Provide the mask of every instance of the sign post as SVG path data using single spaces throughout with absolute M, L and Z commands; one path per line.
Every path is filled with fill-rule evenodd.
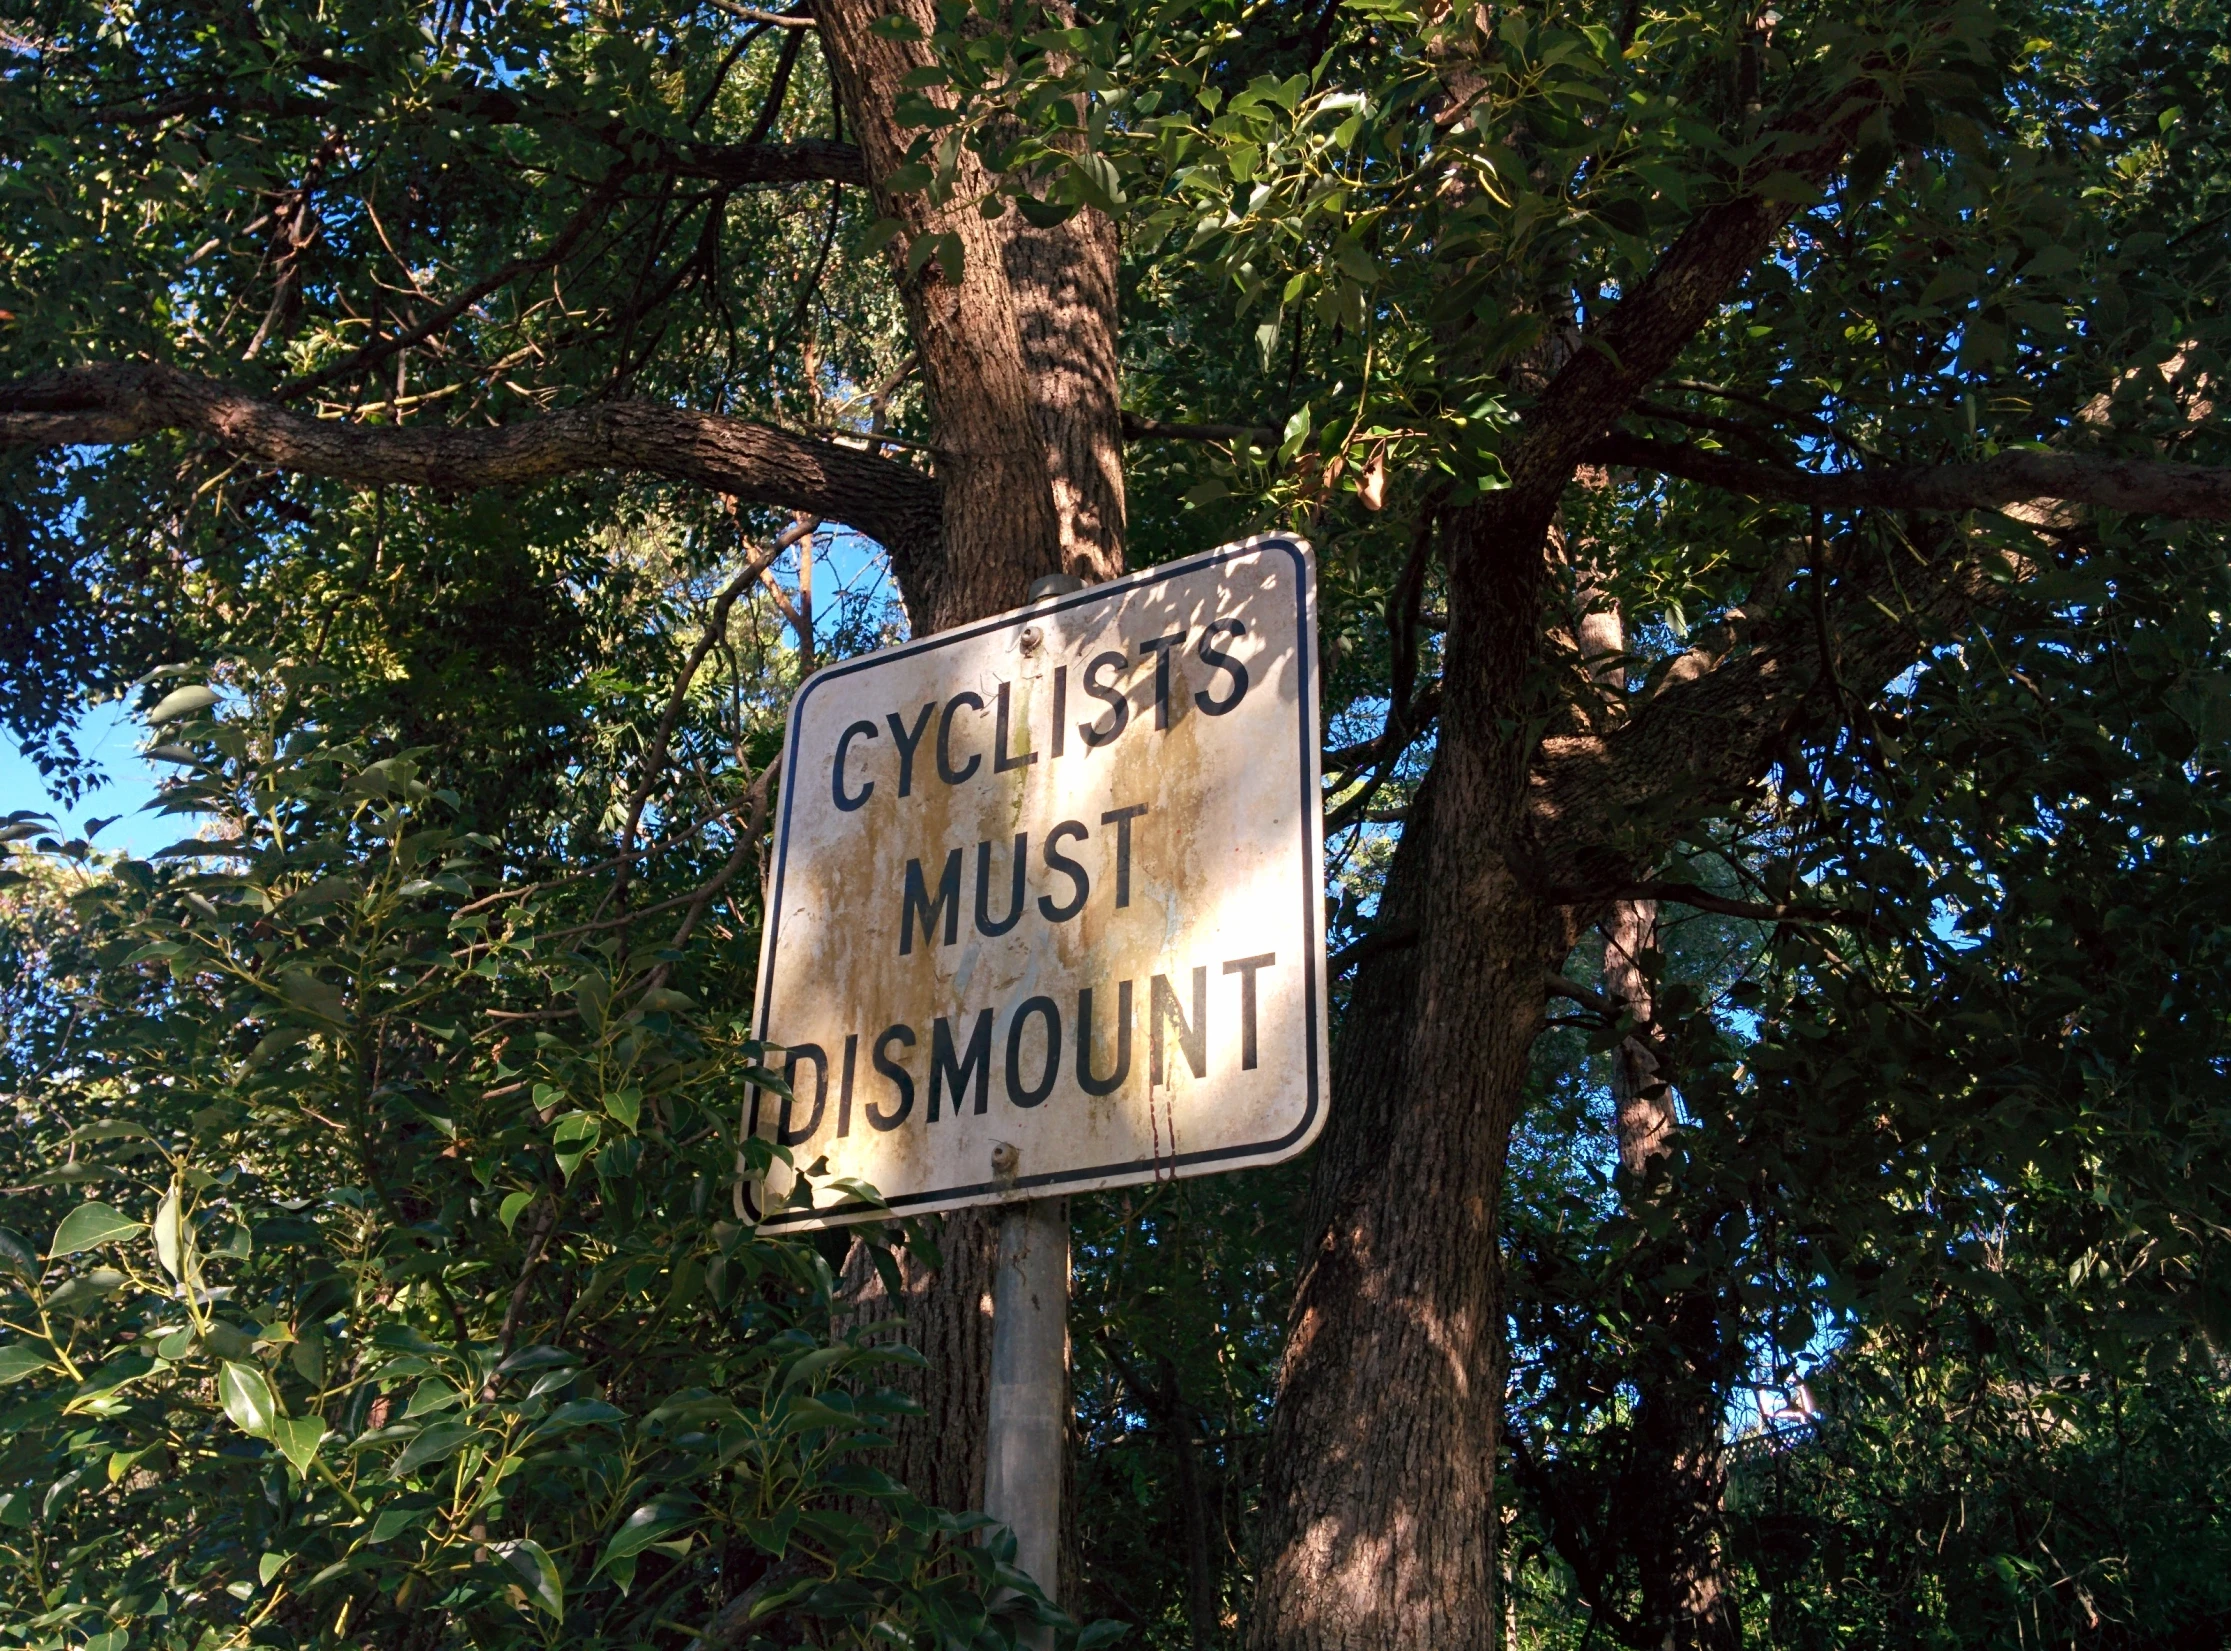
M 1068 1388 L 1067 1308 L 1069 1299 L 1070 1237 L 1066 1199 L 1039 1199 L 1007 1207 L 1001 1220 L 994 1288 L 984 1511 L 1013 1530 L 1017 1539 L 1016 1563 L 1052 1596 L 1056 1590 Z
M 1327 1066 L 1313 563 L 1305 543 L 1275 535 L 1246 541 L 822 669 L 799 690 L 791 711 L 768 893 L 756 1022 L 793 1094 L 754 1094 L 747 1127 L 790 1155 L 745 1196 L 747 1215 L 769 1229 L 803 1229 L 994 1203 L 1014 1206 L 1000 1229 L 986 1509 L 1016 1529 L 1022 1566 L 1052 1591 L 1066 1391 L 1067 1194 L 1284 1161 L 1307 1147 L 1323 1125 Z

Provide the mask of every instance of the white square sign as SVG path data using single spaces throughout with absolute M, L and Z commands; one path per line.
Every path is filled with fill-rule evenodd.
M 1323 1127 L 1327 1071 L 1314 568 L 1306 543 L 1263 536 L 831 667 L 808 679 L 790 710 L 755 1018 L 794 1094 L 754 1093 L 747 1128 L 788 1148 L 806 1183 L 781 1164 L 748 1195 L 748 1212 L 767 1226 L 806 1229 L 884 1213 L 828 1183 L 855 1179 L 904 1215 L 1276 1163 L 1303 1150 Z

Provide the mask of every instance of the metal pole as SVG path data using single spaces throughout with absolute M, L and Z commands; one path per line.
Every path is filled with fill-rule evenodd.
M 1001 1223 L 995 1276 L 985 1493 L 985 1511 L 1015 1531 L 1018 1563 L 1052 1599 L 1057 1587 L 1067 1401 L 1067 1310 L 1069 1294 L 1069 1225 L 1066 1199 L 1046 1199 L 1008 1206 Z M 1033 1635 L 1027 1643 L 1051 1645 L 1050 1630 L 1044 1638 Z

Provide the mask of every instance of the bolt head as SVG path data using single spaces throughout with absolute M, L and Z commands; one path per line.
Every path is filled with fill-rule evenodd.
M 993 1146 L 990 1156 L 991 1167 L 995 1176 L 1012 1176 L 1019 1166 L 1019 1149 L 1012 1144 L 1002 1142 Z
M 1034 623 L 1025 627 L 1020 634 L 1019 641 L 1020 652 L 1030 654 L 1036 652 L 1043 642 L 1043 632 L 1041 627 Z

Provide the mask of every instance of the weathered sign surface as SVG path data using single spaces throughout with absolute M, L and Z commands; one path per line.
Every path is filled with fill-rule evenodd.
M 1324 1122 L 1325 1002 L 1313 565 L 1305 543 L 1266 536 L 821 670 L 802 687 L 790 713 L 756 1020 L 794 1094 L 755 1094 L 748 1127 L 788 1148 L 805 1181 L 780 1164 L 751 1195 L 752 1213 L 769 1225 L 810 1228 L 881 1213 L 831 1183 L 856 1179 L 906 1214 L 1274 1163 L 1306 1148 Z

